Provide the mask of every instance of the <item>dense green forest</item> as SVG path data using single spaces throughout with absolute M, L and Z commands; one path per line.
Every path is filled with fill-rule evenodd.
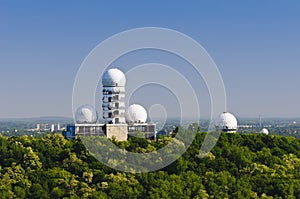
M 80 139 L 74 140 L 65 139 L 61 134 L 46 135 L 41 138 L 37 138 L 25 136 L 19 136 L 10 137 L 0 136 L 0 198 L 140 198 L 278 198 L 300 198 L 300 140 L 292 137 L 286 137 L 258 134 L 222 134 L 213 150 L 204 159 L 198 156 L 200 147 L 207 133 L 198 133 L 193 143 L 183 155 L 175 162 L 159 171 L 135 174 L 122 172 L 109 168 L 98 161 L 86 150 Z M 163 146 L 175 138 L 169 137 L 161 137 L 156 141 L 150 141 L 140 138 L 131 137 L 127 142 L 113 142 L 126 150 L 144 152 L 150 151 Z

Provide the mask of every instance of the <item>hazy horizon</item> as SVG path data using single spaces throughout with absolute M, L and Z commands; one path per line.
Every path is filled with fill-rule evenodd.
M 49 119 L 49 120 L 56 119 L 68 119 L 72 120 L 74 119 L 73 117 L 57 116 L 39 116 L 35 117 L 20 117 L 4 118 L 0 118 L 0 120 L 28 120 Z M 287 120 L 300 120 L 300 117 L 282 117 L 274 116 L 272 117 L 261 117 L 262 120 L 270 120 L 274 119 L 274 120 L 278 119 Z M 238 121 L 239 119 L 244 120 L 244 119 L 248 120 L 249 119 L 254 120 L 258 120 L 259 122 L 259 116 L 252 116 L 247 117 L 243 116 L 237 116 Z M 166 120 L 180 120 L 180 117 L 171 117 Z M 160 117 L 154 117 L 156 118 L 152 118 L 152 120 L 163 120 L 166 118 Z M 182 118 L 182 120 L 195 120 L 195 118 Z M 200 120 L 209 120 L 209 118 L 207 117 L 201 117 Z M 102 120 L 98 118 L 98 122 Z

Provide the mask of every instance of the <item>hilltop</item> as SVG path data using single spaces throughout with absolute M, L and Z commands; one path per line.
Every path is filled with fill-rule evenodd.
M 110 168 L 97 161 L 85 148 L 80 139 L 74 140 L 67 140 L 61 134 L 46 135 L 41 138 L 37 138 L 25 136 L 17 137 L 10 137 L 0 136 L 0 198 L 61 198 L 65 197 L 78 198 L 273 198 L 300 198 L 300 140 L 292 137 L 256 134 L 222 134 L 213 150 L 205 158 L 199 158 L 199 149 L 207 133 L 198 133 L 193 143 L 182 157 L 167 167 L 155 172 L 135 174 L 120 172 Z M 138 152 L 147 152 L 162 147 L 170 141 L 172 137 L 160 137 L 157 142 L 134 137 L 125 142 L 114 142 L 119 146 L 127 150 Z

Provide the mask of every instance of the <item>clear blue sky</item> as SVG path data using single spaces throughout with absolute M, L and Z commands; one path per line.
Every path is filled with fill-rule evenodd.
M 103 40 L 116 33 L 132 28 L 150 26 L 155 26 L 169 28 L 185 33 L 199 42 L 208 52 L 216 63 L 223 77 L 228 97 L 228 110 L 240 117 L 262 115 L 266 117 L 300 117 L 300 11 L 300 1 L 273 1 L 269 0 L 235 1 L 179 1 L 128 1 L 30 1 L 0 1 L 0 92 L 0 118 L 47 116 L 72 116 L 72 89 L 76 73 L 81 63 L 90 51 Z

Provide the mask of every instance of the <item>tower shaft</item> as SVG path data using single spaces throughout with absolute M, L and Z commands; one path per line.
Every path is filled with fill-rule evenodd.
M 125 87 L 121 86 L 103 86 L 103 97 L 102 101 L 103 117 L 105 119 L 105 123 L 110 124 L 116 124 L 125 123 Z

